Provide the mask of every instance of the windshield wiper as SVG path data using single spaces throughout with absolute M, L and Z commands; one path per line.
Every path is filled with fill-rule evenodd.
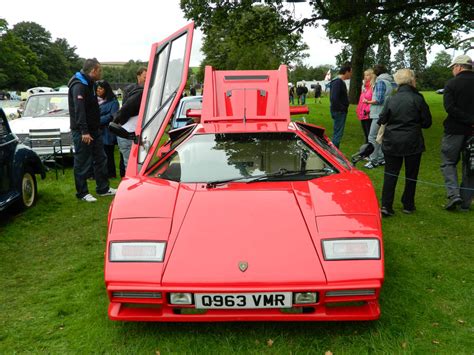
M 272 178 L 273 177 L 279 177 L 297 175 L 314 175 L 325 176 L 331 174 L 335 172 L 332 168 L 314 169 L 302 170 L 289 170 L 282 168 L 275 172 L 258 175 L 250 176 L 243 176 L 229 179 L 212 181 L 206 184 L 206 188 L 213 188 L 219 185 L 225 184 L 230 182 L 248 179 L 251 179 L 245 183 L 256 182 Z
M 252 176 L 239 176 L 241 177 L 237 177 L 228 179 L 219 180 L 208 182 L 207 181 L 206 188 L 214 188 L 219 185 L 225 184 L 230 182 L 242 180 L 252 178 Z
M 270 179 L 274 177 L 292 176 L 305 175 L 310 175 L 325 176 L 336 172 L 331 168 L 325 167 L 327 168 L 317 169 L 295 170 L 288 170 L 283 168 L 273 173 L 264 174 L 257 176 L 246 182 L 251 183 Z
M 64 111 L 68 111 L 67 110 L 62 108 L 60 109 L 54 109 L 46 112 L 36 117 L 41 117 L 51 114 L 53 114 Z

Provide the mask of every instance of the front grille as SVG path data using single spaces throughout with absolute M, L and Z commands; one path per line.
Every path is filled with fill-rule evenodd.
M 326 296 L 329 297 L 340 296 L 338 297 L 345 296 L 368 296 L 375 295 L 375 290 L 371 289 L 366 289 L 368 290 L 350 290 L 330 291 L 326 292 Z
M 112 297 L 117 298 L 140 298 L 138 299 L 147 298 L 152 298 L 159 299 L 163 298 L 161 292 L 131 292 L 115 291 L 117 292 L 112 292 Z
M 72 140 L 72 136 L 71 132 L 67 132 L 65 133 L 61 133 L 61 145 L 64 147 L 68 147 L 73 145 Z M 40 147 L 52 147 L 53 145 L 54 140 L 46 140 L 48 139 L 41 140 L 37 139 L 39 140 L 34 140 L 33 145 L 32 143 L 33 148 Z M 16 134 L 20 141 L 22 143 L 28 146 L 31 146 L 29 140 L 29 135 L 27 134 Z M 55 146 L 59 147 L 59 144 Z

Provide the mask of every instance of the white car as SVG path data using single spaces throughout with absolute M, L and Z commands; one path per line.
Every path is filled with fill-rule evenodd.
M 49 93 L 32 94 L 28 99 L 21 117 L 10 122 L 11 130 L 20 140 L 24 144 L 30 146 L 29 140 L 30 130 L 41 130 L 59 129 L 60 131 L 62 154 L 72 154 L 73 150 L 72 135 L 71 135 L 69 114 L 68 101 L 68 94 L 64 92 L 53 92 Z M 45 139 L 38 144 L 31 144 L 34 151 L 39 155 L 52 155 L 54 142 L 53 140 Z

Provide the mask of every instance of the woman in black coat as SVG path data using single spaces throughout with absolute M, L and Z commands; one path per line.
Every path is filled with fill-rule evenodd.
M 414 199 L 418 174 L 421 161 L 421 155 L 425 150 L 422 128 L 429 128 L 432 123 L 431 113 L 422 95 L 417 91 L 414 72 L 409 69 L 400 69 L 395 73 L 394 78 L 399 87 L 397 93 L 387 101 L 379 117 L 378 124 L 386 124 L 382 145 L 382 149 L 386 161 L 382 197 L 382 203 L 381 214 L 386 217 L 394 214 L 393 203 L 398 176 L 403 162 L 405 162 L 405 188 L 402 196 L 403 212 L 409 214 L 415 211 L 415 203 Z

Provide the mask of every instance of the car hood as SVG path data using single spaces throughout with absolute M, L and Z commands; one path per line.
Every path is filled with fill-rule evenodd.
M 151 221 L 155 218 L 167 219 L 171 221 L 162 279 L 162 286 L 243 286 L 323 284 L 329 281 L 341 281 L 360 277 L 363 271 L 367 276 L 368 261 L 354 265 L 350 261 L 328 262 L 322 258 L 321 239 L 328 238 L 372 237 L 381 238 L 381 228 L 377 201 L 370 181 L 365 174 L 357 172 L 339 174 L 309 181 L 256 183 L 250 184 L 236 183 L 208 189 L 202 184 L 181 184 L 164 180 L 147 179 L 143 180 L 125 179 L 121 184 L 113 206 L 112 219 L 135 218 L 144 218 Z M 369 266 L 377 277 L 383 271 L 383 267 L 378 259 Z M 241 264 L 246 264 L 246 271 L 240 269 Z
M 163 285 L 203 284 L 210 285 L 252 285 L 269 283 L 273 284 L 294 282 L 300 284 L 312 280 L 316 282 L 325 282 L 325 277 L 315 248 L 290 184 L 276 184 L 273 188 L 260 189 L 255 185 L 247 185 L 240 189 L 219 188 L 208 190 L 198 188 L 191 201 L 168 260 L 162 280 Z M 247 269 L 243 272 L 238 265 L 247 264 Z
M 65 133 L 70 132 L 70 122 L 69 117 L 61 116 L 54 117 L 23 117 L 13 120 L 9 122 L 11 129 L 15 134 L 28 134 L 30 129 L 43 129 L 60 128 L 61 133 Z

